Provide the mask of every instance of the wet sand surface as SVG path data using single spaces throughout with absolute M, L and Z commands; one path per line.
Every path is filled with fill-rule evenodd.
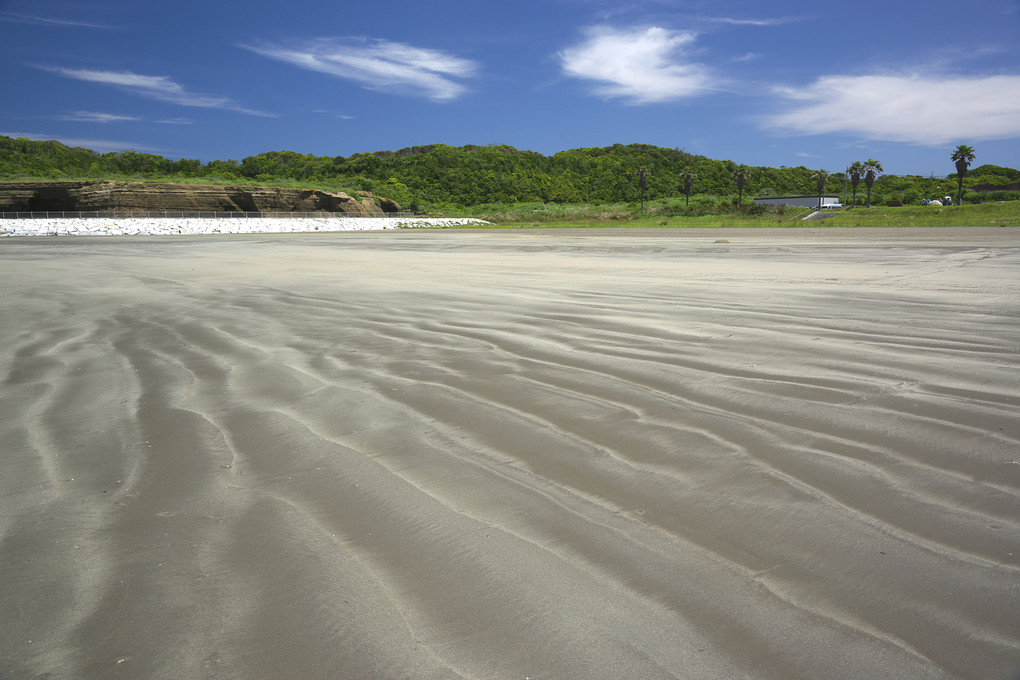
M 1017 679 L 1020 675 L 1020 229 L 806 230 L 413 232 L 270 237 L 10 239 L 0 246 L 0 679 L 508 678 Z

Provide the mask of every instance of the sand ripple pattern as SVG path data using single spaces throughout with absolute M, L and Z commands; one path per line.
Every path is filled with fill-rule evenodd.
M 949 243 L 932 238 L 895 241 L 598 237 L 534 234 L 400 233 L 281 238 L 6 241 L 0 251 L 0 462 L 0 678 L 763 678 L 969 678 L 1016 680 L 1020 665 L 1020 237 Z

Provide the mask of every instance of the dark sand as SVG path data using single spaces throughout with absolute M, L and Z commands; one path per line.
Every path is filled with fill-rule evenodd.
M 784 680 L 965 678 L 1020 679 L 1020 228 L 911 230 L 399 232 L 277 237 L 10 239 L 0 245 L 0 679 L 442 679 L 747 678 Z

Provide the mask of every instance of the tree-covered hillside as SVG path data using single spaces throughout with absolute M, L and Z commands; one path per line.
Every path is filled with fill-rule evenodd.
M 815 169 L 804 167 L 750 167 L 691 154 L 679 149 L 637 144 L 567 150 L 548 156 L 503 145 L 457 147 L 433 145 L 332 157 L 273 150 L 243 159 L 203 162 L 190 159 L 171 160 L 152 154 L 133 152 L 100 153 L 51 141 L 34 141 L 0 136 L 0 179 L 52 179 L 125 178 L 206 181 L 212 183 L 287 183 L 341 189 L 363 189 L 395 200 L 411 209 L 533 202 L 602 204 L 638 201 L 640 197 L 639 174 L 645 171 L 645 198 L 652 200 L 682 195 L 681 173 L 695 173 L 692 194 L 736 198 L 738 192 L 734 176 L 739 170 L 747 173 L 742 193 L 746 202 L 755 196 L 816 193 Z M 908 203 L 953 193 L 955 175 L 944 178 L 880 175 L 872 188 L 872 202 L 896 198 Z M 979 184 L 1006 184 L 1020 180 L 1019 170 L 988 165 L 969 169 L 963 188 Z M 825 193 L 842 196 L 846 180 L 843 172 L 830 172 Z M 953 169 L 947 158 L 947 173 Z

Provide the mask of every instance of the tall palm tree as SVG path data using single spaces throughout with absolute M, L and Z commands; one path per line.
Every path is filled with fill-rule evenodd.
M 689 199 L 694 180 L 697 178 L 697 174 L 693 172 L 687 171 L 679 174 L 683 184 L 686 198 L 685 207 L 689 207 Z
M 968 168 L 975 159 L 976 155 L 973 147 L 962 144 L 957 146 L 952 155 L 951 159 L 955 164 L 957 170 L 958 180 L 958 203 L 962 203 L 962 190 L 963 180 Z
M 750 174 L 745 166 L 741 165 L 732 175 L 733 178 L 738 189 L 738 205 L 742 205 L 742 192 L 744 187 L 750 176 Z
M 865 171 L 865 166 L 859 161 L 855 161 L 846 169 L 853 189 L 853 204 L 856 208 L 856 192 Z
M 828 183 L 829 173 L 823 169 L 812 174 L 811 178 L 815 179 L 818 198 L 818 207 L 821 208 L 822 202 L 822 193 L 824 192 L 826 184 Z
M 650 171 L 646 168 L 642 167 L 635 173 L 638 178 L 641 200 L 641 210 L 644 211 L 645 201 L 645 194 L 647 181 L 647 177 L 650 175 Z
M 879 173 L 884 171 L 879 161 L 869 158 L 864 165 L 864 179 L 867 189 L 867 207 L 871 208 L 871 193 L 872 187 Z

